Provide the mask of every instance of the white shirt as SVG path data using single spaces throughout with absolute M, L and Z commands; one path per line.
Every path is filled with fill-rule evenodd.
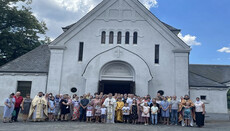
M 123 114 L 124 115 L 129 115 L 130 113 L 130 108 L 128 107 L 124 107 L 122 108 Z
M 131 107 L 133 102 L 133 99 L 132 98 L 128 98 L 126 102 L 127 102 L 129 107 Z
M 101 108 L 101 115 L 105 115 L 106 113 L 106 108 Z
M 198 112 L 203 112 L 203 110 L 202 105 L 205 104 L 201 101 L 197 102 L 197 100 L 194 104 L 195 106 L 195 111 Z
M 151 110 L 152 115 L 154 111 L 155 113 L 153 114 L 157 114 L 158 108 L 159 107 L 155 107 L 153 106 L 152 105 Z

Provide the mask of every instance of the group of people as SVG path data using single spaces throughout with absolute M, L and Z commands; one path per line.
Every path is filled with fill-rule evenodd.
M 159 124 L 172 125 L 178 125 L 179 123 L 183 126 L 194 126 L 194 120 L 199 128 L 204 126 L 205 112 L 205 106 L 198 96 L 194 103 L 187 94 L 179 99 L 175 96 L 163 96 L 163 92 L 158 92 L 156 98 L 152 98 L 148 95 L 144 97 L 137 96 L 133 94 L 123 94 L 115 93 L 114 96 L 111 92 L 110 94 L 96 93 L 92 95 L 89 93 L 79 97 L 75 94 L 71 97 L 70 95 L 66 94 L 63 95 L 59 94 L 55 96 L 52 93 L 46 94 L 39 92 L 33 100 L 28 93 L 24 99 L 20 95 L 20 91 L 15 94 L 12 93 L 5 101 L 4 114 L 3 116 L 4 118 L 3 122 L 18 122 L 18 114 L 22 112 L 23 121 L 26 122 L 29 118 L 33 121 L 67 121 L 72 120 L 72 121 L 104 123 L 125 123 L 134 124 L 155 125 Z

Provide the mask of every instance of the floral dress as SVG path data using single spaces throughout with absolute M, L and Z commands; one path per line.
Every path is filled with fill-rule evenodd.
M 80 108 L 80 103 L 79 105 L 80 101 L 76 100 L 73 100 L 72 102 L 74 110 L 73 108 L 73 114 L 72 119 L 75 120 L 79 119 L 80 115 L 80 110 L 79 112 Z

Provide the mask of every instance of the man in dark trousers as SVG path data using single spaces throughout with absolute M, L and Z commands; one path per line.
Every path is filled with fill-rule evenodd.
M 15 114 L 12 116 L 11 120 L 15 122 L 18 122 L 18 115 L 20 110 L 20 106 L 23 100 L 23 97 L 19 95 L 21 95 L 21 93 L 19 92 L 17 92 L 14 97 L 15 99 L 15 105 L 14 110 Z
M 84 95 L 82 100 L 80 102 L 80 123 L 84 117 L 84 121 L 86 121 L 86 113 L 87 107 L 89 103 L 89 101 L 90 100 L 86 99 L 86 95 Z

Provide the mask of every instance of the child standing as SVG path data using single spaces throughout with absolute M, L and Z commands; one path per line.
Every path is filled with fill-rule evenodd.
M 100 102 L 96 104 L 98 105 L 95 106 L 95 111 L 96 123 L 99 123 L 99 119 L 101 115 L 101 109 Z
M 59 111 L 60 113 L 60 102 L 61 98 L 60 100 L 60 95 L 56 95 L 55 100 L 55 115 L 54 113 L 55 117 L 54 115 L 55 119 L 54 117 L 55 121 L 59 121 L 57 120 L 60 119 L 59 115 L 60 115 Z
M 145 125 L 148 125 L 149 121 L 150 114 L 149 111 L 150 113 L 150 108 L 147 103 L 144 103 L 143 109 L 142 116 L 145 120 Z
M 105 107 L 105 105 L 102 105 L 101 112 L 101 122 L 104 123 L 105 123 L 106 114 L 106 110 L 107 110 Z
M 154 124 L 157 125 L 158 113 L 157 114 L 158 110 L 158 106 L 157 108 L 156 103 L 153 103 L 153 106 L 151 107 L 152 121 L 153 126 Z M 155 122 L 154 123 L 154 121 L 155 121 Z
M 51 97 L 48 103 L 48 111 L 49 121 L 50 121 L 54 120 L 55 108 L 55 100 L 54 96 L 51 96 Z
M 191 114 L 192 110 L 191 109 L 189 101 L 188 103 L 187 101 L 185 107 L 184 105 L 183 114 L 186 127 L 187 126 L 189 126 L 190 120 L 192 115 Z
M 91 122 L 92 121 L 93 113 L 93 104 L 89 104 L 87 107 L 86 115 L 87 119 L 86 123 L 87 122 Z
M 125 103 L 125 105 L 122 109 L 123 113 L 123 119 L 124 123 L 129 123 L 130 111 L 130 107 L 129 109 L 128 103 Z

